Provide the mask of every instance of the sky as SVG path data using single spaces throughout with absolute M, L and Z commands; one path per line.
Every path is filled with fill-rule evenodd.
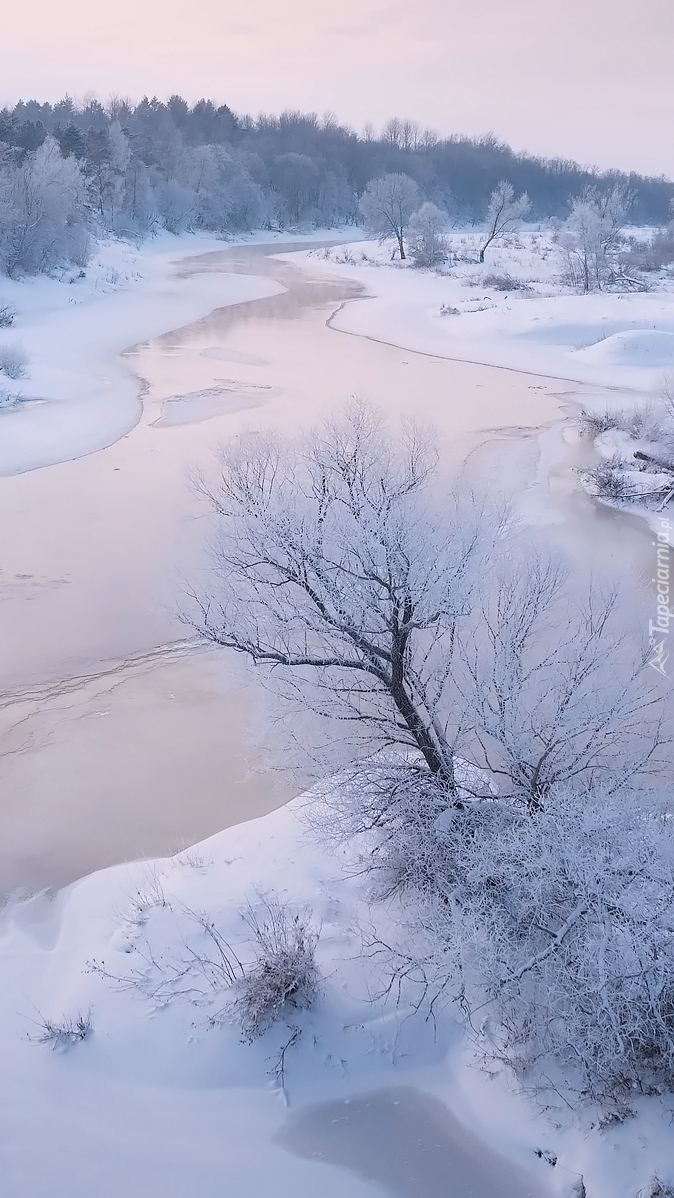
M 165 98 L 176 91 L 192 102 L 203 95 L 253 115 L 287 109 L 333 113 L 360 132 L 368 120 L 378 129 L 390 115 L 411 117 L 445 135 L 454 132 L 476 135 L 491 132 L 520 150 L 574 159 L 586 164 L 674 176 L 674 0 L 334 0 L 113 0 L 25 0 L 3 6 L 0 104 L 28 98 L 54 101 L 67 92 L 76 99 L 94 93 L 102 102 L 114 95 L 138 99 L 145 93 Z

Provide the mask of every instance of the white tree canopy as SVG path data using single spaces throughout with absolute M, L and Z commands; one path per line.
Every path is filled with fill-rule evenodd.
M 530 201 L 526 192 L 516 198 L 512 185 L 506 181 L 501 181 L 491 194 L 486 217 L 486 235 L 479 254 L 479 262 L 484 263 L 485 253 L 491 244 L 501 240 L 517 230 L 530 210 Z
M 400 173 L 390 173 L 369 182 L 359 202 L 359 208 L 368 229 L 382 240 L 394 238 L 402 260 L 406 258 L 404 236 L 411 216 L 420 207 L 421 193 L 417 184 L 410 176 Z

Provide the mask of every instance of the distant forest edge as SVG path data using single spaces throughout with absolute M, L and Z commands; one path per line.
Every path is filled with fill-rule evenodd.
M 159 227 L 177 233 L 187 229 L 202 229 L 224 234 L 258 228 L 278 229 L 335 226 L 358 222 L 358 203 L 370 179 L 397 171 L 414 178 L 424 196 L 458 222 L 483 220 L 491 193 L 500 180 L 507 180 L 517 193 L 528 192 L 532 220 L 567 216 L 570 199 L 591 185 L 607 191 L 617 184 L 627 186 L 634 197 L 629 219 L 634 223 L 663 225 L 671 216 L 674 182 L 615 171 L 596 172 L 562 159 L 544 159 L 514 151 L 491 135 L 475 138 L 456 135 L 442 138 L 411 120 L 392 118 L 378 136 L 368 127 L 359 135 L 332 116 L 286 112 L 279 116 L 244 117 L 204 99 L 191 106 L 177 95 L 165 102 L 145 97 L 136 105 L 116 99 L 104 106 L 94 99 L 78 106 L 68 96 L 54 105 L 31 100 L 0 111 L 0 268 L 9 274 L 48 269 L 58 261 L 85 261 L 91 236 L 106 232 L 141 239 Z

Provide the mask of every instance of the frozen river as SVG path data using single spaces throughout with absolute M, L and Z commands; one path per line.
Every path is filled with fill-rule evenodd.
M 178 264 L 179 277 L 221 274 L 229 290 L 236 276 L 265 279 L 278 293 L 217 309 L 210 316 L 132 348 L 123 355 L 127 369 L 142 380 L 143 412 L 137 424 L 107 449 L 0 479 L 0 609 L 2 613 L 0 739 L 0 890 L 60 885 L 101 866 L 143 855 L 160 855 L 279 805 L 293 792 L 290 784 L 264 774 L 261 751 L 246 746 L 255 697 L 227 654 L 189 643 L 177 615 L 183 578 L 200 569 L 208 518 L 186 483 L 193 465 L 208 466 L 217 445 L 244 427 L 295 430 L 334 410 L 354 393 L 396 417 L 402 413 L 436 425 L 445 461 L 491 485 L 526 492 L 525 504 L 547 520 L 552 536 L 593 560 L 644 573 L 649 559 L 651 535 L 637 522 L 596 509 L 572 481 L 577 448 L 562 439 L 560 424 L 588 388 L 546 378 L 420 354 L 332 329 L 329 319 L 343 303 L 363 304 L 360 285 L 303 268 L 277 256 L 284 246 L 226 248 Z

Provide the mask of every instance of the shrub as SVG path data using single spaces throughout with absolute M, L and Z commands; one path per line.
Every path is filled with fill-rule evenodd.
M 552 795 L 546 808 L 531 816 L 501 802 L 477 803 L 452 811 L 450 820 L 435 828 L 432 878 L 415 893 L 407 896 L 410 930 L 394 962 L 394 978 L 420 980 L 425 996 L 451 994 L 469 1017 L 479 1013 L 484 1057 L 506 1062 L 529 1088 L 545 1089 L 553 1061 L 564 1070 L 565 1081 L 552 1082 L 603 1106 L 609 1117 L 625 1116 L 632 1095 L 674 1088 L 674 833 L 666 816 L 635 794 L 562 790 Z
M 662 404 L 646 404 L 633 408 L 608 410 L 597 412 L 581 408 L 580 417 L 593 437 L 614 429 L 622 431 L 635 440 L 649 441 L 667 446 L 671 439 L 673 428 L 672 414 L 668 409 L 667 397 L 664 390 Z
M 674 1198 L 674 1187 L 667 1184 L 663 1184 L 656 1175 L 653 1175 L 645 1188 L 640 1191 L 636 1198 Z
M 319 975 L 314 955 L 320 932 L 312 926 L 309 912 L 305 910 L 294 911 L 276 896 L 261 896 L 259 910 L 249 904 L 244 916 L 246 922 L 254 937 L 256 953 L 255 962 L 245 970 L 243 979 L 237 984 L 238 994 L 232 1005 L 232 1011 L 247 1039 L 252 1040 L 260 1035 L 273 1023 L 284 1016 L 289 1009 L 306 1009 L 313 1005 L 318 993 Z
M 25 376 L 27 372 L 27 368 L 29 360 L 27 355 L 23 349 L 17 345 L 5 345 L 0 347 L 0 373 L 2 373 L 12 380 L 16 380 Z
M 54 1050 L 65 1049 L 85 1040 L 92 1033 L 91 1010 L 84 1015 L 80 1014 L 75 1018 L 67 1016 L 58 1022 L 47 1019 L 41 1019 L 41 1031 L 30 1038 L 31 1042 L 48 1045 Z
M 10 304 L 0 303 L 0 328 L 4 328 L 11 327 L 16 317 L 16 311 Z
M 490 274 L 485 276 L 480 280 L 480 284 L 484 286 L 500 292 L 525 291 L 525 292 L 530 290 L 527 284 L 520 280 L 517 280 L 507 273 L 501 274 Z
M 4 387 L 0 386 L 0 409 L 11 407 L 19 401 L 21 397 L 18 393 Z
M 582 472 L 582 477 L 585 482 L 590 484 L 590 488 L 598 497 L 614 502 L 634 500 L 637 496 L 629 478 L 619 463 L 609 461 Z
M 674 1089 L 674 828 L 667 814 L 632 790 L 612 793 L 564 788 L 551 794 L 545 808 L 531 816 L 501 802 L 472 804 L 453 814 L 439 837 L 433 889 L 409 909 L 425 937 L 427 957 L 419 966 L 421 975 L 460 1000 L 465 1012 L 481 1014 L 484 1056 L 505 1062 L 532 1088 L 544 1089 L 551 1061 L 562 1067 L 567 1089 L 617 1115 L 626 1113 L 633 1095 Z M 400 955 L 408 975 L 414 937 L 410 936 Z

